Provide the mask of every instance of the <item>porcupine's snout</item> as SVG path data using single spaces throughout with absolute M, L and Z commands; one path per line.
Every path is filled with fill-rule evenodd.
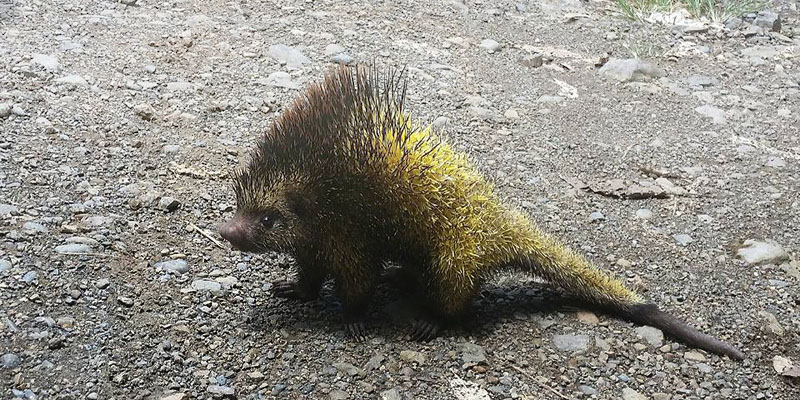
M 239 250 L 246 251 L 252 247 L 247 221 L 241 218 L 234 217 L 220 226 L 219 231 L 220 235 L 226 240 L 235 248 Z

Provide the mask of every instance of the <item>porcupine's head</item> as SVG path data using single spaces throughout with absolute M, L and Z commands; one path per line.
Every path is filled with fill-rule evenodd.
M 244 251 L 255 253 L 270 251 L 290 252 L 296 243 L 304 236 L 304 218 L 307 212 L 307 197 L 301 188 L 293 183 L 284 181 L 268 182 L 249 171 L 236 174 L 234 181 L 234 190 L 236 194 L 237 206 L 235 214 L 220 227 L 220 235 L 235 248 Z

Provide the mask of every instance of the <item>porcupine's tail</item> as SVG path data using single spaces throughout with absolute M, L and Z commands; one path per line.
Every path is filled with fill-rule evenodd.
M 732 346 L 713 337 L 700 332 L 674 316 L 660 310 L 657 305 L 646 302 L 637 294 L 627 288 L 619 281 L 597 268 L 585 258 L 560 243 L 551 236 L 540 231 L 534 227 L 524 236 L 530 239 L 526 250 L 516 261 L 516 265 L 562 288 L 581 299 L 630 321 L 655 327 L 688 345 L 722 355 L 726 355 L 732 359 L 739 361 L 744 359 L 744 353 Z

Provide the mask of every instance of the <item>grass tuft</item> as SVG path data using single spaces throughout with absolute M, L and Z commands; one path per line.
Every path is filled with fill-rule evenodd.
M 755 12 L 764 9 L 768 2 L 767 0 L 615 0 L 622 14 L 627 18 L 639 21 L 643 20 L 654 12 L 669 12 L 683 8 L 696 18 L 704 17 L 714 22 L 724 22 L 732 17 L 737 17 L 749 12 Z

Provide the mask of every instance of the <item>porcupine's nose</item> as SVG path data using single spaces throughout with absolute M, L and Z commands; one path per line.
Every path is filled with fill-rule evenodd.
M 246 248 L 248 241 L 247 228 L 244 222 L 237 218 L 233 218 L 222 225 L 219 229 L 219 234 L 235 248 L 239 249 Z

